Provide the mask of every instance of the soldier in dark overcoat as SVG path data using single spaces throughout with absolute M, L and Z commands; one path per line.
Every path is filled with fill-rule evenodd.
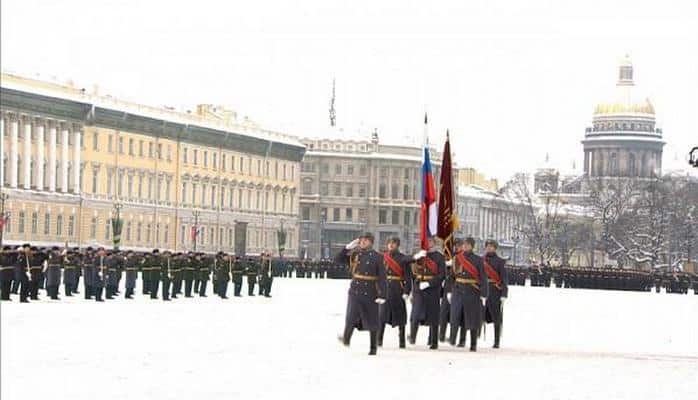
M 138 275 L 138 268 L 140 261 L 140 257 L 132 251 L 130 250 L 125 252 L 122 263 L 123 262 L 125 274 L 125 299 L 133 299 L 137 279 Z
M 186 256 L 183 257 L 183 269 L 184 291 L 184 295 L 188 298 L 192 297 L 192 286 L 193 282 L 196 272 L 196 262 L 197 264 L 196 256 L 192 252 L 188 252 Z
M 58 290 L 61 283 L 61 270 L 63 266 L 64 256 L 66 253 L 65 249 L 61 251 L 58 247 L 55 246 L 48 252 L 45 267 L 47 295 L 53 300 L 59 300 L 58 294 Z
M 370 343 L 369 355 L 375 355 L 377 351 L 377 335 L 379 327 L 379 305 L 384 304 L 385 300 L 386 275 L 382 255 L 373 249 L 374 237 L 370 232 L 366 232 L 348 244 L 335 258 L 335 261 L 340 264 L 348 265 L 353 276 L 349 287 L 344 333 L 339 338 L 345 346 L 349 346 L 354 329 L 369 331 Z
M 259 272 L 259 265 L 252 257 L 248 257 L 246 265 L 246 271 L 245 273 L 247 277 L 248 292 L 248 296 L 254 296 L 254 288 L 257 281 L 257 276 Z
M 232 280 L 234 287 L 234 297 L 241 297 L 241 291 L 243 283 L 243 276 L 245 273 L 245 265 L 239 256 L 235 256 L 233 264 L 231 270 Z
M 108 272 L 108 266 L 106 262 L 106 252 L 104 248 L 100 247 L 97 252 L 93 260 L 92 277 L 92 287 L 96 302 L 103 302 L 102 295 Z
M 379 307 L 380 321 L 380 326 L 377 341 L 379 347 L 382 346 L 386 323 L 393 327 L 398 327 L 399 347 L 404 349 L 406 343 L 405 328 L 407 321 L 406 301 L 409 297 L 412 290 L 411 263 L 413 258 L 400 252 L 400 241 L 399 237 L 395 236 L 388 239 L 387 246 L 387 250 L 383 255 L 383 263 L 386 275 L 386 286 L 385 290 L 386 296 L 386 302 Z
M 481 258 L 473 253 L 474 239 L 469 237 L 463 241 L 458 238 L 455 242 L 456 254 L 453 260 L 452 268 L 454 279 L 452 295 L 450 299 L 451 305 L 451 318 L 450 345 L 456 345 L 456 335 L 459 327 L 462 331 L 458 345 L 463 348 L 465 344 L 465 332 L 470 331 L 471 338 L 470 345 L 470 351 L 476 351 L 477 341 L 482 323 L 483 309 L 488 293 L 488 283 Z
M 412 270 L 413 283 L 412 300 L 413 305 L 410 320 L 410 343 L 415 345 L 419 325 L 429 326 L 428 346 L 432 349 L 438 349 L 438 334 L 441 290 L 446 268 L 444 256 L 436 248 L 433 238 L 429 238 L 430 251 L 421 250 L 413 257 Z
M 494 348 L 499 348 L 503 321 L 503 306 L 508 296 L 508 275 L 505 266 L 505 260 L 499 257 L 496 252 L 499 244 L 494 240 L 488 240 L 486 243 L 486 253 L 483 259 L 483 263 L 489 286 L 488 294 L 486 304 L 486 323 L 494 323 Z
M 15 275 L 15 263 L 18 255 L 17 251 L 13 250 L 11 246 L 4 246 L 0 255 L 0 300 L 10 301 L 11 288 Z

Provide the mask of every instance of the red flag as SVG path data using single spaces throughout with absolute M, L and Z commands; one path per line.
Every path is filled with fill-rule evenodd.
M 443 246 L 445 255 L 447 259 L 451 259 L 453 254 L 453 234 L 458 228 L 458 221 L 455 209 L 454 193 L 452 171 L 452 165 L 450 149 L 450 139 L 448 130 L 446 140 L 444 147 L 441 173 L 440 180 L 440 188 L 438 208 L 438 227 L 437 236 L 444 241 Z

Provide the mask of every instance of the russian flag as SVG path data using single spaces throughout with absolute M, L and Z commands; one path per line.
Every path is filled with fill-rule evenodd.
M 435 186 L 429 154 L 429 149 L 426 143 L 423 152 L 422 179 L 422 192 L 420 217 L 420 242 L 422 250 L 429 250 L 428 239 L 437 234 L 437 210 Z

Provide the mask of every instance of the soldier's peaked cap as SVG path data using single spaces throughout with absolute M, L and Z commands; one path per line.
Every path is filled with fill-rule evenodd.
M 364 238 L 368 239 L 372 241 L 374 241 L 374 235 L 370 232 L 367 231 L 362 233 L 359 236 L 359 238 Z

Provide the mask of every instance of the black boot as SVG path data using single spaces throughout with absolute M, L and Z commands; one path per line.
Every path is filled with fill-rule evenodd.
M 418 324 L 416 323 L 411 323 L 410 326 L 410 334 L 408 338 L 411 345 L 414 345 L 416 341 L 416 338 L 418 330 Z
M 377 345 L 380 347 L 384 346 L 383 345 L 383 341 L 385 329 L 385 324 L 381 324 L 381 325 L 378 330 L 377 335 Z
M 344 330 L 343 335 L 338 338 L 342 343 L 344 346 L 349 347 L 350 345 L 351 338 L 353 333 L 354 328 L 350 326 L 346 326 Z
M 429 347 L 432 351 L 438 349 L 438 325 L 439 324 L 430 326 L 429 331 Z
M 451 324 L 451 327 L 449 335 L 449 343 L 451 346 L 455 346 L 456 344 L 456 338 L 458 331 L 458 326 Z
M 105 301 L 102 299 L 102 288 L 96 288 L 94 289 L 95 295 L 95 299 L 97 302 L 101 302 Z
M 471 329 L 470 332 L 471 337 L 470 340 L 470 351 L 472 352 L 476 352 L 477 350 L 477 330 L 473 329 Z
M 403 349 L 406 347 L 405 332 L 405 327 L 406 326 L 403 325 L 399 326 L 399 348 Z
M 370 350 L 368 354 L 371 355 L 376 355 L 377 351 L 377 345 L 376 347 L 377 337 L 377 332 L 373 330 L 369 332 L 370 336 Z
M 494 328 L 495 339 L 494 343 L 493 348 L 499 348 L 500 346 L 501 325 L 502 324 L 495 323 Z
M 458 344 L 457 346 L 460 347 L 465 347 L 466 337 L 466 329 L 464 329 L 464 326 L 462 326 L 460 332 L 460 334 Z

